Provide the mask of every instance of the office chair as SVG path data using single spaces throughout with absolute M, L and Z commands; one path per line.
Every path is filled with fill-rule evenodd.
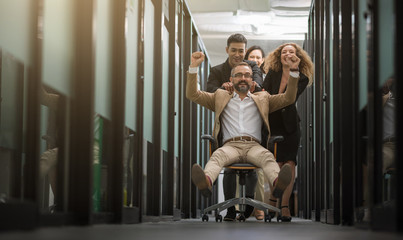
M 232 206 L 239 205 L 239 212 L 240 214 L 238 220 L 244 222 L 246 219 L 245 214 L 246 205 L 252 206 L 265 212 L 265 216 L 264 220 L 271 222 L 272 218 L 268 211 L 271 210 L 274 212 L 280 213 L 280 209 L 265 203 L 249 198 L 245 197 L 246 191 L 245 189 L 246 175 L 259 168 L 259 167 L 249 163 L 235 163 L 224 167 L 226 168 L 234 170 L 239 177 L 240 193 L 240 197 L 230 199 L 220 203 L 218 203 L 204 209 L 202 219 L 203 222 L 209 220 L 208 212 L 215 210 L 215 218 L 216 222 L 222 222 L 223 218 L 220 212 Z M 272 136 L 269 140 L 269 145 L 273 146 L 273 150 L 274 157 L 276 157 L 277 149 L 277 143 L 284 140 L 283 136 Z M 214 152 L 215 140 L 211 135 L 203 135 L 200 137 L 204 140 L 209 140 L 210 148 L 210 156 Z

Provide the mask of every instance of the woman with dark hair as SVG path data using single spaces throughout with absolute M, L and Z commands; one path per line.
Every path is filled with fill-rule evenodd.
M 269 119 L 270 123 L 271 135 L 280 135 L 284 136 L 284 141 L 278 143 L 276 160 L 281 168 L 286 163 L 290 165 L 292 169 L 292 180 L 290 184 L 284 192 L 281 201 L 281 215 L 278 217 L 284 222 L 291 222 L 291 216 L 289 206 L 289 201 L 293 188 L 295 177 L 295 167 L 297 163 L 296 158 L 300 142 L 300 120 L 295 103 L 298 99 L 299 95 L 303 92 L 308 85 L 311 85 L 314 70 L 314 66 L 312 61 L 308 54 L 301 47 L 294 43 L 286 43 L 281 45 L 268 55 L 265 60 L 264 69 L 267 74 L 262 87 L 271 94 L 275 94 L 284 93 L 287 87 L 288 79 L 290 72 L 295 73 L 299 73 L 300 79 L 299 79 L 297 95 L 294 104 L 289 105 L 270 114 Z M 290 56 L 294 55 L 301 59 L 297 69 L 291 69 L 285 64 L 285 59 Z M 277 199 L 271 195 L 269 200 L 271 205 L 277 205 Z M 275 212 L 270 213 L 274 215 Z
M 255 61 L 257 65 L 261 68 L 263 75 L 263 79 L 265 76 L 265 71 L 263 70 L 263 66 L 265 55 L 264 50 L 259 46 L 255 45 L 248 48 L 248 49 L 245 55 L 245 60 L 254 61 Z

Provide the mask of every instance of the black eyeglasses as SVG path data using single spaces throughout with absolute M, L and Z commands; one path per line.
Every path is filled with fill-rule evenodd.
M 248 78 L 252 78 L 252 75 L 249 73 L 244 73 L 246 74 L 241 73 L 237 73 L 233 75 L 234 78 L 238 78 L 238 79 L 243 77 Z

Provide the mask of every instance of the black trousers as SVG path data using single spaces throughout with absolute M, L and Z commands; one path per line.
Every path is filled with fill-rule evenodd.
M 223 184 L 223 188 L 225 200 L 229 200 L 230 199 L 235 198 L 236 192 L 236 171 L 231 169 L 225 169 L 224 171 Z M 253 171 L 246 176 L 245 193 L 246 197 L 253 199 L 254 199 L 255 188 L 257 183 L 257 176 L 256 171 Z

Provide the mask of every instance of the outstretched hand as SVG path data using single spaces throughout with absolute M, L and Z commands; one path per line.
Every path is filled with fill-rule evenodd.
M 205 55 L 201 52 L 194 52 L 193 54 L 192 52 L 191 58 L 191 62 L 190 67 L 197 67 L 204 61 Z

